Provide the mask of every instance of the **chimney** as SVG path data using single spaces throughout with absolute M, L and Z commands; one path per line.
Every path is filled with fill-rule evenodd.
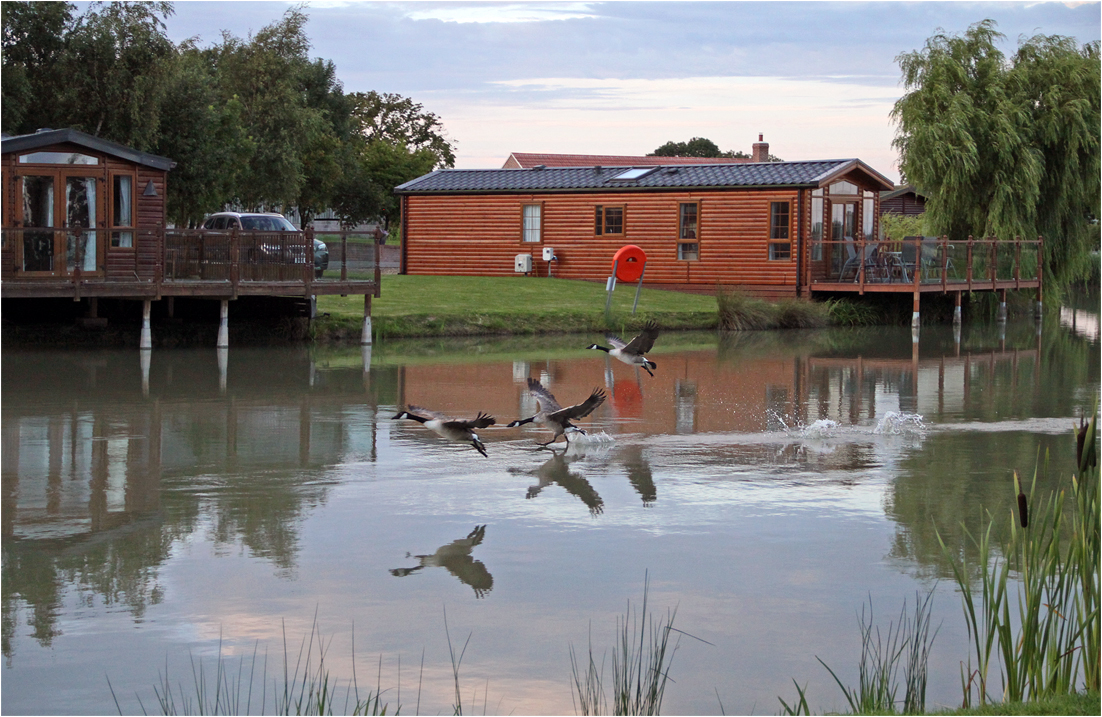
M 752 157 L 752 162 L 767 162 L 769 155 L 769 144 L 763 141 L 763 135 L 759 133 L 759 141 L 753 144 Z

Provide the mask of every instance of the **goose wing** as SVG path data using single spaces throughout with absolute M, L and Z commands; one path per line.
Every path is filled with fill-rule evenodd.
M 641 333 L 632 339 L 625 348 L 625 352 L 640 355 L 647 353 L 652 348 L 659 333 L 659 327 L 653 322 L 648 322 Z
M 549 418 L 558 421 L 580 418 L 587 416 L 605 401 L 606 395 L 602 389 L 596 388 L 584 402 L 559 410 L 551 414 Z
M 550 413 L 560 411 L 562 408 L 553 395 L 541 384 L 539 380 L 529 377 L 527 381 L 529 393 L 540 402 L 540 411 Z
M 446 420 L 448 418 L 445 414 L 419 406 L 410 404 L 406 408 L 406 412 L 428 419 Z
M 623 349 L 627 344 L 619 337 L 615 335 L 610 333 L 606 333 L 605 337 L 608 342 L 613 349 Z
M 496 422 L 495 418 L 481 411 L 474 419 L 454 419 L 445 421 L 442 425 L 446 428 L 471 429 L 479 429 L 494 425 Z

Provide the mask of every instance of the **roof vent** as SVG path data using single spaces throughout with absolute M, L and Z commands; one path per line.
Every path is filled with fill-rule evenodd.
M 602 170 L 602 166 L 601 165 L 597 165 L 593 168 L 595 173 L 599 174 Z
M 36 130 L 36 134 L 40 133 L 51 132 L 54 130 L 51 128 L 40 128 Z
M 546 168 L 546 165 L 541 164 L 533 167 L 533 170 L 542 170 Z
M 677 174 L 680 170 L 676 167 L 669 167 L 664 171 L 668 174 Z

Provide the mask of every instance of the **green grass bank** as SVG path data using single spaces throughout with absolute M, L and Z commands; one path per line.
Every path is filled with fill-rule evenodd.
M 383 275 L 380 298 L 372 300 L 372 321 L 375 338 L 561 333 L 613 330 L 628 333 L 653 318 L 666 330 L 710 330 L 719 327 L 715 297 L 643 288 L 635 315 L 631 313 L 636 287 L 621 284 L 615 291 L 607 319 L 605 309 L 607 295 L 603 284 L 553 278 Z M 313 337 L 318 341 L 359 339 L 362 328 L 363 297 L 320 296 Z

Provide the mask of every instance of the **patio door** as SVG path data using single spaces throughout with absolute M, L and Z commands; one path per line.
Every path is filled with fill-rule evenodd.
M 848 259 L 853 259 L 856 255 L 855 235 L 856 231 L 856 202 L 843 202 L 835 200 L 831 205 L 831 213 L 832 239 L 835 243 L 831 244 L 830 263 L 830 272 L 832 277 L 841 278 L 842 270 Z
M 102 198 L 97 177 L 86 173 L 30 171 L 21 177 L 20 188 L 22 196 L 17 209 L 23 230 L 19 250 L 20 269 L 25 274 L 43 276 L 70 276 L 78 269 L 83 273 L 95 273 L 101 269 L 103 252 L 102 241 L 103 232 L 97 230 L 103 215 Z

